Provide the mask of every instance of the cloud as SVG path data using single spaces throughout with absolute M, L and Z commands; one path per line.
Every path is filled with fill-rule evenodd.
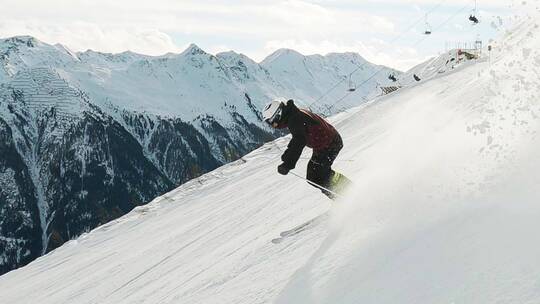
M 281 48 L 288 48 L 296 50 L 305 55 L 318 54 L 326 54 L 334 52 L 354 52 L 359 53 L 367 60 L 374 63 L 385 65 L 404 71 L 426 60 L 426 56 L 418 53 L 417 50 L 411 47 L 399 47 L 393 46 L 386 42 L 376 39 L 372 39 L 367 42 L 356 41 L 352 43 L 325 40 L 323 41 L 313 42 L 305 40 L 299 40 L 290 39 L 286 40 L 272 40 L 267 42 L 264 48 L 269 53 Z
M 50 44 L 60 43 L 65 45 L 74 50 L 81 51 L 88 49 L 116 53 L 130 50 L 139 53 L 153 55 L 160 55 L 168 51 L 179 52 L 184 48 L 179 47 L 174 43 L 169 35 L 156 29 L 150 28 L 147 29 L 138 27 L 121 27 L 105 26 L 97 24 L 79 21 L 71 23 L 67 26 L 29 22 L 11 21 L 7 20 L 0 24 L 0 36 L 7 37 L 18 35 L 30 35 Z
M 185 0 L 181 1 L 155 0 L 151 2 L 129 1 L 125 0 L 107 1 L 102 0 L 73 2 L 61 0 L 48 0 L 45 5 L 43 1 L 5 0 L 4 8 L 11 13 L 3 17 L 6 19 L 38 22 L 43 31 L 54 28 L 54 25 L 71 26 L 76 22 L 81 21 L 105 28 L 133 27 L 147 29 L 154 28 L 164 32 L 209 35 L 258 35 L 269 36 L 273 35 L 318 36 L 367 31 L 393 32 L 394 24 L 385 17 L 358 10 L 339 10 L 325 7 L 309 1 L 295 0 L 269 1 L 249 1 L 235 0 L 224 3 L 220 1 L 205 1 Z
M 382 4 L 389 4 L 412 5 L 421 6 L 430 5 L 434 6 L 440 4 L 441 2 L 452 5 L 457 6 L 470 4 L 474 2 L 470 0 L 454 0 L 450 1 L 438 0 L 366 0 L 368 1 L 361 1 L 367 3 Z M 491 0 L 489 1 L 479 1 L 479 5 L 484 6 L 495 7 L 508 6 L 512 4 L 512 1 L 508 0 Z M 346 2 L 352 4 L 359 1 L 350 0 L 348 1 L 339 1 L 342 2 Z M 330 0 L 328 1 L 318 1 L 321 2 L 334 2 Z
M 76 1 L 60 0 L 2 0 L 3 17 L 0 23 L 0 37 L 19 35 L 31 35 L 48 43 L 61 43 L 76 51 L 91 49 L 107 52 L 121 52 L 127 50 L 153 55 L 163 54 L 169 52 L 179 52 L 192 42 L 212 52 L 222 51 L 230 48 L 259 60 L 266 56 L 273 48 L 282 47 L 298 48 L 304 53 L 321 53 L 345 51 L 357 51 L 367 58 L 376 60 L 389 58 L 385 64 L 403 68 L 406 62 L 413 62 L 433 52 L 434 46 L 416 50 L 424 55 L 404 53 L 399 58 L 391 59 L 398 51 L 413 47 L 406 42 L 416 41 L 421 30 L 416 28 L 406 38 L 386 47 L 381 54 L 366 47 L 377 38 L 390 41 L 408 27 L 413 20 L 424 16 L 413 8 L 417 7 L 421 12 L 438 4 L 441 0 L 369 0 L 365 1 L 349 0 L 231 0 L 226 2 L 217 0 L 159 0 L 149 1 L 115 0 L 80 0 Z M 437 13 L 444 16 L 454 13 L 456 7 L 471 4 L 470 0 L 446 0 Z M 507 4 L 505 0 L 482 1 L 482 9 L 494 11 Z M 452 29 L 456 32 L 460 30 L 458 25 Z

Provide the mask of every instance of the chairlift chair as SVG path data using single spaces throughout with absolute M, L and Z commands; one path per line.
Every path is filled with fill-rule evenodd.
M 477 17 L 477 0 L 475 0 L 475 6 L 473 10 L 472 10 L 468 19 L 472 22 L 472 25 L 478 24 L 479 23 L 479 19 Z
M 425 29 L 424 34 L 426 35 L 430 35 L 432 34 L 432 30 L 431 26 L 428 22 L 427 14 L 426 13 L 425 20 Z
M 353 82 L 351 76 L 353 75 L 349 75 L 348 91 L 351 92 L 357 91 L 356 90 L 356 84 Z

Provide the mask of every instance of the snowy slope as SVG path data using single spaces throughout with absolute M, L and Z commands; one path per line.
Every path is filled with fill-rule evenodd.
M 419 81 L 425 81 L 437 77 L 438 75 L 451 73 L 456 69 L 462 68 L 468 65 L 473 64 L 478 60 L 488 60 L 487 56 L 478 53 L 474 51 L 453 49 L 430 59 L 414 67 L 397 77 L 398 81 L 396 84 L 400 86 L 410 86 L 415 84 L 418 82 L 414 77 L 414 75 L 418 76 L 421 80 Z M 479 56 L 476 58 L 468 58 L 467 56 L 471 56 L 473 55 Z M 468 55 L 466 56 L 464 52 Z
M 211 55 L 193 44 L 180 54 L 149 56 L 128 52 L 113 54 L 90 51 L 75 53 L 61 45 L 49 45 L 29 36 L 0 39 L 0 152 L 4 158 L 0 162 L 0 274 L 21 266 L 87 231 L 118 217 L 185 182 L 242 156 L 281 134 L 270 129 L 262 120 L 260 112 L 264 104 L 276 97 L 294 98 L 300 104 L 311 102 L 348 74 L 354 54 L 333 54 L 318 57 L 319 61 L 309 61 L 310 56 L 296 55 L 307 62 L 298 71 L 292 63 L 297 59 L 286 55 L 278 56 L 282 66 L 276 74 L 246 56 L 232 51 Z M 340 85 L 313 107 L 329 114 L 364 102 L 361 97 L 332 108 L 331 104 L 345 93 L 347 88 Z M 356 95 L 363 97 L 377 91 L 374 83 L 369 83 Z M 307 79 L 286 76 L 309 69 Z M 367 69 L 357 74 L 366 77 L 372 64 L 364 62 Z
M 345 147 L 335 166 L 355 181 L 355 188 L 333 205 L 322 195 L 294 176 L 280 177 L 275 169 L 287 137 L 266 145 L 244 158 L 192 181 L 115 221 L 100 227 L 26 266 L 0 277 L 0 297 L 7 303 L 504 303 L 537 303 L 539 298 L 540 248 L 535 235 L 540 228 L 540 188 L 540 147 L 538 139 L 540 104 L 536 95 L 540 87 L 540 31 L 535 18 L 522 23 L 497 43 L 493 62 L 481 62 L 419 84 L 332 118 L 344 138 Z M 270 242 L 281 232 L 325 212 L 331 215 L 314 227 L 277 244 Z M 306 163 L 304 158 L 295 170 L 301 174 Z
M 540 147 L 538 139 L 540 103 L 536 97 L 538 85 L 540 34 L 536 20 L 519 25 L 496 45 L 497 60 L 491 64 L 482 63 L 406 90 L 356 116 L 364 124 L 349 140 L 349 145 L 360 148 L 344 157 L 353 157 L 360 165 L 351 173 L 359 185 L 335 212 L 328 230 L 329 234 L 278 296 L 278 303 L 537 303 L 540 296 L 538 285 L 540 247 L 535 240 L 534 233 L 540 228 L 539 218 Z M 354 124 L 346 124 L 341 131 L 353 133 Z

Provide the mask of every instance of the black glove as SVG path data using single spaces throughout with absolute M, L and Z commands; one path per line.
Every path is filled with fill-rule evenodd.
M 287 175 L 290 170 L 284 163 L 278 166 L 278 172 L 283 175 Z

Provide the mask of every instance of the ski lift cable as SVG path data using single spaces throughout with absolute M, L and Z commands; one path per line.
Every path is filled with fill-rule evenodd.
M 470 6 L 466 5 L 453 15 L 441 24 L 435 28 L 439 29 L 444 26 L 464 10 Z M 368 78 L 358 85 L 356 86 L 357 88 L 362 86 L 370 80 L 372 79 L 384 69 L 384 67 L 381 67 L 373 74 Z M 335 103 L 330 106 L 330 109 L 336 105 L 350 95 L 354 93 L 355 92 L 349 92 L 346 94 L 335 102 Z M 421 43 L 429 37 L 430 36 L 425 36 L 417 42 L 414 44 L 417 45 Z
M 474 8 L 471 10 L 469 18 L 470 21 L 473 22 L 473 25 L 478 24 L 479 22 L 477 15 L 478 15 L 478 11 L 477 0 L 474 0 Z
M 419 18 L 412 24 L 389 42 L 389 45 L 391 45 L 401 38 L 407 33 L 415 27 L 424 20 L 424 16 Z M 308 105 L 310 109 L 313 104 L 317 103 L 325 97 L 347 79 L 344 78 L 338 82 L 324 93 L 317 99 Z M 449 0 L 442 0 L 436 5 L 431 8 L 426 14 L 426 15 L 430 14 L 436 10 L 446 2 Z M 367 61 L 360 65 L 349 74 L 349 80 L 352 75 L 369 63 Z M 377 53 L 381 51 L 381 48 L 376 50 Z
M 451 16 L 446 20 L 438 26 L 437 25 L 436 29 L 439 29 L 446 25 L 446 24 L 452 20 L 459 14 L 469 7 L 469 5 L 466 5 L 463 7 L 453 15 Z M 359 84 L 356 85 L 356 89 L 362 86 L 372 79 L 382 71 L 385 67 L 383 66 L 380 68 L 368 78 Z M 334 102 L 329 108 L 329 110 L 331 109 L 340 102 L 344 100 L 345 98 L 354 93 L 355 92 L 349 91 L 343 96 Z M 416 45 L 420 44 L 425 40 L 431 36 L 424 36 L 424 37 L 417 41 L 414 45 Z
M 414 23 L 389 42 L 390 46 L 402 37 L 424 19 L 423 15 L 422 17 L 418 18 Z M 332 91 L 336 88 L 344 81 L 345 81 L 345 77 L 342 80 L 338 82 L 316 100 L 309 105 L 308 108 L 310 108 L 313 104 L 317 103 L 325 97 Z M 431 9 L 427 14 L 431 13 L 437 9 L 443 4 L 449 0 L 443 0 L 440 2 Z M 368 63 L 366 62 L 365 62 L 350 73 L 349 76 L 350 77 L 356 72 L 366 65 Z M 377 51 L 378 53 L 382 50 L 378 49 Z

